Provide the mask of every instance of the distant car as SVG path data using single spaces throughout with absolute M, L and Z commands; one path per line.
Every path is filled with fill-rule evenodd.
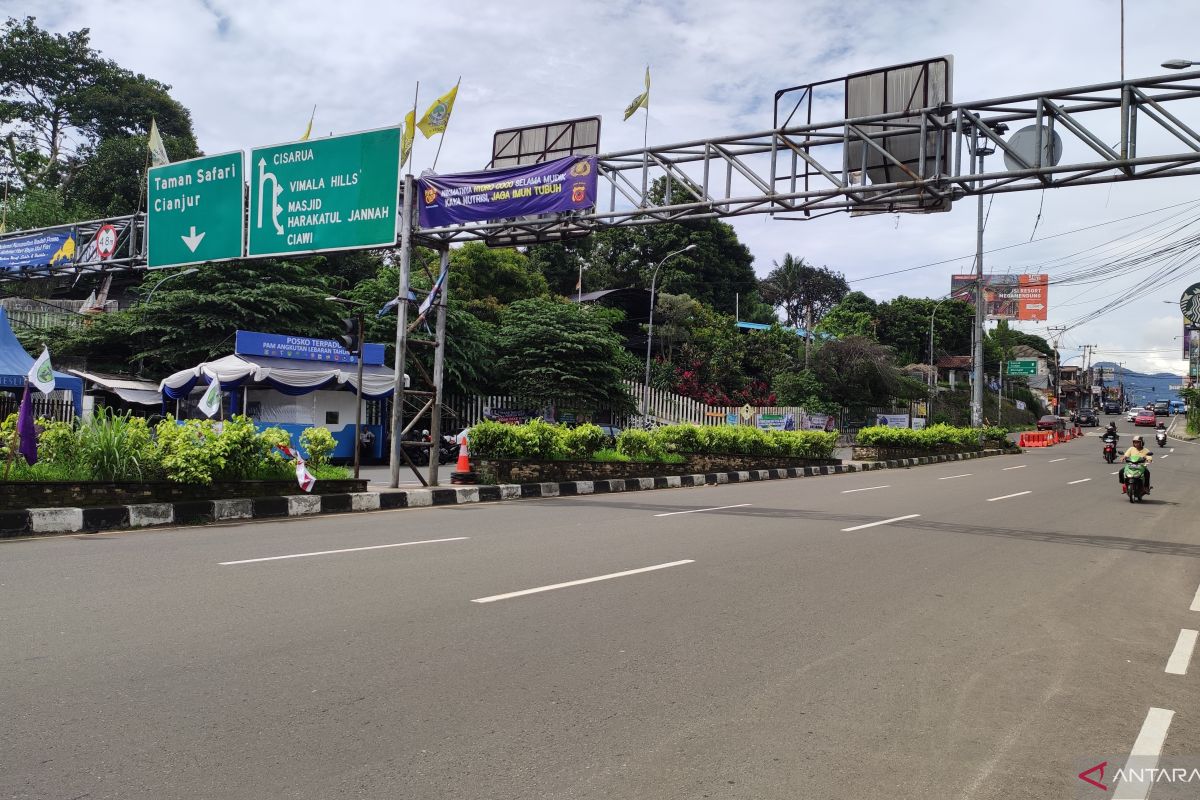
M 1104 413 L 1112 415 L 1121 413 L 1121 404 L 1115 401 L 1105 402 L 1103 409 Z
M 1133 420 L 1134 426 L 1143 426 L 1154 427 L 1156 424 L 1156 416 L 1153 410 L 1145 409 L 1140 409 Z
M 1126 411 L 1126 420 L 1133 423 L 1136 417 L 1143 409 L 1135 408 L 1131 408 Z
M 1156 400 L 1153 405 L 1153 410 L 1156 416 L 1170 416 L 1170 400 Z
M 603 431 L 611 446 L 615 446 L 616 441 L 618 437 L 622 432 L 622 429 L 616 426 L 603 424 L 597 426 Z
M 1036 426 L 1039 431 L 1046 430 L 1063 430 L 1066 426 L 1065 421 L 1060 416 L 1050 414 L 1042 416 L 1037 422 Z
M 1086 408 L 1079 411 L 1076 415 L 1076 424 L 1082 427 L 1086 426 L 1090 427 L 1094 427 L 1098 426 L 1098 418 L 1095 412 L 1091 408 Z

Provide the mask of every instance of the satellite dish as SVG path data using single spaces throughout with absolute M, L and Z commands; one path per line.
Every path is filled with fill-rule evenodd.
M 1038 155 L 1039 126 L 1034 124 L 1021 129 L 1012 135 L 1008 141 L 1008 147 L 1023 159 L 1030 167 L 1038 164 Z M 1061 137 L 1047 126 L 1040 126 L 1042 153 L 1041 166 L 1056 166 L 1061 159 L 1063 147 Z M 1026 169 L 1006 150 L 1003 157 L 1008 170 Z

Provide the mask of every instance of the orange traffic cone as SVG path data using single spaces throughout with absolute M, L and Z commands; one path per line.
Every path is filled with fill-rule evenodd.
M 464 435 L 460 444 L 460 449 L 456 466 L 456 471 L 461 472 L 470 472 L 469 454 L 468 449 L 467 437 Z
M 460 445 L 460 449 L 455 471 L 451 472 L 451 484 L 456 484 L 460 485 L 469 484 L 476 484 L 478 476 L 471 471 L 468 448 L 467 438 L 465 434 L 461 438 Z

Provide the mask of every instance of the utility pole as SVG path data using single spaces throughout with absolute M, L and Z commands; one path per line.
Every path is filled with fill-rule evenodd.
M 1054 338 L 1052 346 L 1054 353 L 1055 365 L 1053 377 L 1054 393 L 1055 400 L 1053 412 L 1056 415 L 1061 415 L 1062 404 L 1061 381 L 1061 356 L 1059 350 L 1061 343 L 1061 339 L 1064 334 L 1066 329 L 1062 327 L 1047 327 L 1048 332 L 1053 336 L 1057 331 L 1057 336 Z

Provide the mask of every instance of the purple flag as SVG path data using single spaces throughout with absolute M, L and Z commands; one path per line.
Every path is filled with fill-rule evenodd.
M 30 385 L 26 383 L 19 410 L 17 422 L 17 430 L 19 437 L 19 453 L 24 456 L 29 466 L 34 464 L 38 461 L 37 442 L 37 432 L 32 407 Z

